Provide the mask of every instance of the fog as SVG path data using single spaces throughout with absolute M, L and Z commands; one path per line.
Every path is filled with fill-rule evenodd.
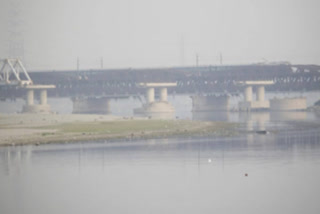
M 261 62 L 266 63 L 284 61 L 290 61 L 291 63 L 320 64 L 320 50 L 318 44 L 320 33 L 318 26 L 320 19 L 318 10 L 320 2 L 316 0 L 217 0 L 157 0 L 93 0 L 89 1 L 81 0 L 30 0 L 26 1 L 14 0 L 1 0 L 0 15 L 0 58 L 9 57 L 10 41 L 23 41 L 24 52 L 23 59 L 29 70 L 66 69 L 76 69 L 78 57 L 80 64 L 80 69 L 91 68 L 101 68 L 101 58 L 103 58 L 103 68 L 156 67 L 190 65 L 196 65 L 196 55 L 199 55 L 199 65 L 218 64 L 240 64 Z M 11 31 L 16 31 L 21 35 L 13 39 Z M 13 11 L 19 11 L 16 15 Z

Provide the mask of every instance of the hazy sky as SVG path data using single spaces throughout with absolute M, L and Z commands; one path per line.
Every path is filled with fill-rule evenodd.
M 230 64 L 283 61 L 289 61 L 293 63 L 309 63 L 320 64 L 320 12 L 320 0 L 89 0 L 29 0 L 21 2 L 19 15 L 23 21 L 22 33 L 24 42 L 25 60 L 29 69 L 75 69 L 78 56 L 80 60 L 80 68 L 100 68 L 100 57 L 103 57 L 104 68 L 153 67 L 191 65 L 195 64 L 195 55 L 199 54 L 199 65 L 219 64 L 219 53 L 222 53 L 224 64 Z M 1 0 L 0 13 L 0 58 L 8 57 L 8 45 L 9 30 L 15 27 L 9 24 L 13 20 L 11 11 L 12 3 L 8 0 Z M 10 0 L 14 2 L 20 0 Z

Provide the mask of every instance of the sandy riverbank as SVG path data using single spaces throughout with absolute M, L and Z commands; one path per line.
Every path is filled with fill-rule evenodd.
M 188 120 L 159 120 L 144 118 L 125 118 L 108 115 L 74 115 L 70 114 L 66 115 L 52 114 L 0 114 L 0 145 L 13 145 L 34 144 L 57 143 L 64 143 L 80 141 L 106 140 L 125 139 L 125 140 L 151 138 L 164 138 L 172 136 L 211 135 L 216 135 L 221 136 L 234 134 L 236 125 L 231 123 L 194 121 Z

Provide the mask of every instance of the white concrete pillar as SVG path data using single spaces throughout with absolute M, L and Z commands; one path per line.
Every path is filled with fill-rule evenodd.
M 256 96 L 256 100 L 259 101 L 264 101 L 265 93 L 265 87 L 263 86 L 259 86 L 257 87 Z
M 27 91 L 27 96 L 26 97 L 27 105 L 33 105 L 34 103 L 34 90 L 30 89 L 28 90 Z
M 40 92 L 40 104 L 42 105 L 46 105 L 47 103 L 47 90 L 46 89 L 42 89 Z
M 154 88 L 147 88 L 146 96 L 147 100 L 147 103 L 151 103 L 154 102 L 155 98 Z
M 160 88 L 160 101 L 167 101 L 167 88 Z
M 245 101 L 250 102 L 252 101 L 252 86 L 247 86 L 244 90 L 244 97 Z

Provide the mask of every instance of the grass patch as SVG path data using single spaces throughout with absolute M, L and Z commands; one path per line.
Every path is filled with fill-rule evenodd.
M 51 136 L 56 134 L 53 132 L 45 132 L 40 134 L 42 135 L 40 136 Z
M 176 121 L 172 121 L 150 120 L 138 120 L 134 121 L 118 121 L 96 122 L 82 122 L 62 124 L 55 127 L 62 132 L 81 133 L 85 133 L 108 134 L 117 134 L 134 132 L 143 131 L 147 132 L 150 131 L 155 131 L 175 130 L 176 128 L 181 126 L 185 127 L 191 125 L 192 121 L 185 122 Z
M 64 133 L 86 135 L 93 135 L 126 136 L 131 134 L 146 135 L 159 136 L 174 135 L 201 135 L 205 134 L 226 135 L 230 135 L 234 130 L 236 126 L 232 123 L 220 122 L 205 122 L 201 121 L 179 120 L 133 120 L 131 121 L 118 121 L 96 122 L 85 122 L 69 123 L 58 125 L 54 127 L 47 127 L 57 129 L 60 133 Z

